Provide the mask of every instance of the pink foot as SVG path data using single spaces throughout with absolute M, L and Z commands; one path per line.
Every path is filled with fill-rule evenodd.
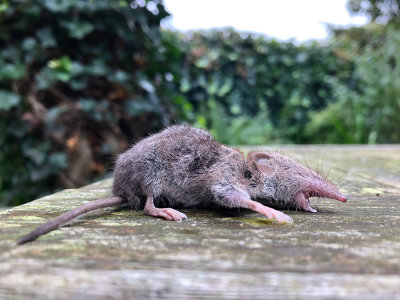
M 280 223 L 293 223 L 293 219 L 289 216 L 281 212 L 266 206 L 262 205 L 261 203 L 255 202 L 252 205 L 251 209 L 257 212 L 266 216 L 270 219 L 274 219 Z
M 153 201 L 153 196 L 148 196 L 146 202 L 144 209 L 144 212 L 149 215 L 156 217 L 160 217 L 164 218 L 168 220 L 182 221 L 183 219 L 187 219 L 187 216 L 183 213 L 171 208 L 159 208 L 155 207 Z
M 149 215 L 156 217 L 161 217 L 168 220 L 182 221 L 183 219 L 187 219 L 187 216 L 183 213 L 171 208 L 154 208 L 149 211 L 150 210 L 145 210 L 145 214 L 146 213 Z

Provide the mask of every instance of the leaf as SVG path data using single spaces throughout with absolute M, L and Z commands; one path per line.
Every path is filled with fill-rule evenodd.
M 209 67 L 211 63 L 210 59 L 207 57 L 202 57 L 200 58 L 195 61 L 195 66 L 199 68 L 204 69 Z
M 58 69 L 56 70 L 61 71 L 70 72 L 72 68 L 72 64 L 70 58 L 67 56 L 65 55 L 58 59 L 54 59 L 49 61 L 48 66 L 53 69 Z
M 189 91 L 191 87 L 190 82 L 187 78 L 183 78 L 180 83 L 180 92 L 185 93 Z
M 64 82 L 68 82 L 72 77 L 73 75 L 71 71 L 73 66 L 69 57 L 65 55 L 58 59 L 54 59 L 49 61 L 48 66 L 53 71 L 50 71 L 52 77 L 53 77 L 57 80 Z
M 87 89 L 87 84 L 88 84 L 87 80 L 83 79 L 73 79 L 69 81 L 69 83 L 72 89 L 76 91 L 85 89 L 86 87 Z
M 56 169 L 54 171 L 56 172 L 67 167 L 67 157 L 65 153 L 57 152 L 56 153 L 52 153 L 49 158 L 49 162 L 52 167 L 52 168 Z
M 106 64 L 105 64 L 104 60 L 98 59 L 94 59 L 91 64 L 85 66 L 87 67 L 84 68 L 84 72 L 89 75 L 98 76 L 106 76 L 109 72 L 110 71 Z
M 0 2 L 0 13 L 3 13 L 4 12 L 9 8 L 10 4 L 8 2 L 4 1 L 3 0 L 1 4 Z
M 46 67 L 39 72 L 36 77 L 37 89 L 40 90 L 46 89 L 50 87 L 53 82 L 54 82 L 56 78 L 55 78 L 53 70 L 47 67 Z
M 122 70 L 117 70 L 113 75 L 113 80 L 119 83 L 125 83 L 129 80 L 129 76 L 128 73 Z
M 12 64 L 8 63 L 3 65 L 2 65 L 0 69 L 0 80 L 14 79 L 18 79 L 24 76 L 26 71 L 25 66 L 22 64 Z
M 45 0 L 44 3 L 45 7 L 49 10 L 56 13 L 65 12 L 73 5 L 74 1 L 56 0 Z
M 22 49 L 26 51 L 32 51 L 37 45 L 37 43 L 35 39 L 31 37 L 29 37 L 24 39 L 22 45 Z
M 63 27 L 67 29 L 70 37 L 75 38 L 80 40 L 93 31 L 95 28 L 93 24 L 88 22 L 77 20 L 79 19 L 72 19 L 74 20 L 66 21 L 61 23 Z
M 232 61 L 237 61 L 239 57 L 239 55 L 237 53 L 233 52 L 228 54 L 228 59 Z
M 233 80 L 231 78 L 227 78 L 224 83 L 218 91 L 218 96 L 223 97 L 230 91 L 231 91 L 233 84 Z
M 145 79 L 140 79 L 139 82 L 139 86 L 143 88 L 145 90 L 150 93 L 154 93 L 155 91 L 155 89 L 152 83 L 149 81 Z
M 30 158 L 34 163 L 37 166 L 39 166 L 43 164 L 46 158 L 46 153 L 42 150 L 44 149 L 28 148 L 30 149 L 25 149 L 24 152 L 25 156 Z
M 83 98 L 79 100 L 79 102 L 83 111 L 88 112 L 92 112 L 96 110 L 97 104 L 95 99 L 85 98 Z
M 69 111 L 70 109 L 71 108 L 65 105 L 63 106 L 58 106 L 51 108 L 48 112 L 46 116 L 46 124 L 47 122 L 50 126 L 54 126 L 54 123 L 58 120 L 61 115 Z
M 0 111 L 8 111 L 15 107 L 19 105 L 21 101 L 21 96 L 14 93 L 3 90 L 0 90 Z
M 132 100 L 127 100 L 124 105 L 126 110 L 131 116 L 137 116 L 145 112 L 150 112 L 154 111 L 154 107 L 151 103 L 142 101 Z
M 37 36 L 40 41 L 41 46 L 44 48 L 55 47 L 56 45 L 57 44 L 52 32 L 51 28 L 47 27 L 45 27 L 45 28 L 37 30 L 36 36 L 37 34 Z

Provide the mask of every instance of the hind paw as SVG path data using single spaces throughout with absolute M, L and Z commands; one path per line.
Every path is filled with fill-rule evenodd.
M 171 208 L 163 208 L 158 210 L 161 210 L 159 211 L 160 215 L 159 216 L 164 218 L 168 220 L 182 221 L 183 219 L 187 219 L 187 216 L 183 213 Z
M 187 219 L 187 216 L 183 213 L 171 208 L 156 208 L 150 211 L 145 211 L 147 214 L 156 217 L 161 217 L 167 220 L 182 221 L 183 219 Z
M 155 207 L 153 201 L 153 197 L 149 196 L 146 201 L 145 207 L 144 208 L 144 212 L 149 215 L 156 217 L 161 217 L 168 220 L 182 221 L 183 219 L 187 219 L 187 216 L 183 213 L 171 208 L 159 208 Z

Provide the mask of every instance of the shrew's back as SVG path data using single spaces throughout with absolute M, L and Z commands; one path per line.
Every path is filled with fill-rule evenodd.
M 135 209 L 144 205 L 146 196 L 152 195 L 156 202 L 168 200 L 172 206 L 193 206 L 206 201 L 212 197 L 208 182 L 209 178 L 208 174 L 214 165 L 219 163 L 222 158 L 233 151 L 231 148 L 222 145 L 214 140 L 211 134 L 204 130 L 191 127 L 187 125 L 173 126 L 140 141 L 118 157 L 114 172 L 113 194 L 122 198 L 130 203 Z

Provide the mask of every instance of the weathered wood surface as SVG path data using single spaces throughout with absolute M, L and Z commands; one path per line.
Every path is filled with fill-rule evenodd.
M 350 196 L 347 203 L 324 199 L 314 199 L 311 204 L 319 210 L 317 214 L 295 211 L 286 211 L 295 221 L 294 225 L 273 225 L 253 212 L 184 210 L 189 219 L 179 223 L 152 218 L 128 209 L 108 209 L 90 214 L 29 244 L 15 247 L 15 241 L 38 225 L 70 208 L 110 194 L 111 181 L 107 180 L 74 190 L 66 190 L 0 213 L 0 299 L 141 299 L 146 298 L 239 299 L 338 299 L 342 298 L 363 299 L 400 299 L 400 146 L 378 146 L 372 147 L 350 146 L 336 147 L 322 146 L 298 147 L 280 147 L 281 151 L 287 153 L 318 169 L 338 184 L 343 192 Z

